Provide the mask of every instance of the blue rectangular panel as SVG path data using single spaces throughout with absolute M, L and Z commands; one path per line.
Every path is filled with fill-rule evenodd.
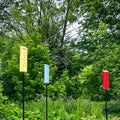
M 49 83 L 49 65 L 45 64 L 44 65 L 44 83 Z

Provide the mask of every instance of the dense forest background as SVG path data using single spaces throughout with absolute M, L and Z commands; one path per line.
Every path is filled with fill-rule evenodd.
M 6 96 L 11 100 L 16 100 L 18 101 L 22 99 L 21 92 L 22 94 L 22 77 L 19 71 L 19 49 L 20 45 L 28 47 L 28 71 L 25 75 L 25 97 L 26 101 L 37 99 L 45 96 L 44 72 L 43 68 L 44 64 L 50 64 L 50 76 L 49 93 L 49 97 L 53 99 L 60 98 L 72 98 L 76 99 L 81 97 L 87 99 L 98 101 L 104 100 L 104 91 L 102 88 L 101 72 L 105 69 L 109 71 L 110 81 L 110 88 L 108 92 L 109 96 L 109 100 L 116 100 L 120 99 L 120 0 L 1 0 L 0 3 L 0 73 L 1 93 Z

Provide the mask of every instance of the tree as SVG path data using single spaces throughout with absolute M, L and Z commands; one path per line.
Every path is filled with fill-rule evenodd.
M 0 3 L 0 35 L 6 35 L 6 33 L 12 30 L 11 22 L 9 16 L 10 18 L 11 13 L 12 12 L 10 12 L 13 7 L 13 0 L 1 0 Z
M 79 22 L 83 25 L 82 31 L 82 33 L 80 29 L 80 37 L 78 37 L 78 44 L 73 46 L 79 49 L 80 53 L 82 53 L 85 59 L 85 55 L 86 57 L 85 61 L 87 66 L 79 73 L 85 77 L 83 78 L 85 82 L 82 83 L 81 87 L 84 87 L 83 93 L 85 90 L 85 93 L 91 96 L 90 98 L 97 99 L 103 99 L 102 94 L 100 97 L 96 98 L 96 97 L 98 90 L 100 94 L 102 93 L 100 80 L 101 78 L 100 74 L 103 69 L 106 69 L 110 71 L 110 80 L 111 85 L 110 96 L 112 98 L 119 98 L 119 90 L 114 88 L 118 88 L 117 83 L 118 85 L 119 73 L 117 72 L 119 65 L 119 55 L 117 51 L 118 51 L 119 47 L 119 33 L 120 29 L 119 24 L 119 7 L 120 2 L 111 0 L 104 0 L 106 1 L 97 0 L 91 1 L 93 0 L 85 0 L 81 6 L 81 14 L 83 17 L 83 21 Z M 92 71 L 89 76 L 89 66 L 93 65 L 91 66 L 93 66 Z M 88 73 L 84 75 L 84 70 L 85 70 L 88 69 L 85 73 Z M 95 82 L 95 80 L 98 81 L 97 86 Z M 112 81 L 113 79 L 113 75 L 114 77 L 114 81 Z M 80 76 L 80 80 L 81 82 L 81 78 Z M 114 87 L 113 86 L 114 83 Z
M 26 45 L 28 48 L 28 71 L 25 75 L 25 86 L 26 100 L 34 99 L 38 95 L 44 95 L 45 93 L 44 77 L 44 73 L 43 67 L 44 69 L 44 64 L 49 64 L 51 67 L 51 77 L 51 81 L 54 74 L 55 68 L 54 62 L 50 59 L 50 54 L 48 46 L 36 45 L 35 44 L 33 41 L 30 41 L 26 39 L 26 43 L 22 43 L 22 41 L 20 45 L 19 43 L 13 45 L 9 51 L 11 51 L 12 55 L 11 54 L 10 59 L 7 59 L 7 64 L 8 62 L 7 69 L 6 68 L 2 77 L 4 91 L 2 92 L 6 95 L 11 99 L 21 100 L 22 88 L 22 77 L 20 72 L 19 71 L 19 48 L 21 44 L 26 44 Z
M 93 51 L 100 51 L 102 48 L 104 52 L 106 49 L 110 49 L 114 48 L 115 45 L 118 44 L 118 40 L 119 32 L 118 32 L 120 28 L 119 27 L 119 20 L 118 15 L 119 17 L 119 11 L 118 13 L 119 8 L 118 6 L 120 3 L 117 1 L 109 0 L 108 2 L 107 0 L 105 1 L 104 2 L 99 0 L 100 1 L 94 0 L 96 1 L 88 1 L 86 0 L 83 5 L 84 9 L 82 9 L 83 14 L 87 13 L 86 14 L 84 18 L 85 20 L 85 24 L 84 22 L 83 26 L 85 30 L 85 32 L 82 41 L 79 42 L 82 47 L 85 47 L 82 49 L 86 49 L 90 54 L 90 52 L 93 53 Z
M 36 93 L 42 94 L 38 89 L 34 89 L 38 85 L 40 90 L 44 93 L 44 85 L 38 83 L 40 77 L 42 84 L 43 78 L 42 79 L 43 70 L 42 65 L 47 61 L 52 67 L 54 65 L 52 75 L 53 79 L 50 90 L 51 89 L 56 92 L 56 95 L 59 96 L 56 91 L 56 87 L 62 88 L 62 84 L 64 84 L 64 89 L 60 91 L 61 96 L 66 95 L 70 96 L 79 97 L 78 94 L 82 93 L 81 87 L 85 86 L 84 92 L 95 98 L 94 94 L 89 94 L 89 92 L 93 92 L 93 88 L 101 92 L 100 89 L 100 80 L 95 88 L 96 84 L 93 82 L 95 75 L 92 70 L 96 69 L 98 77 L 95 79 L 100 79 L 99 73 L 103 69 L 109 69 L 111 64 L 113 66 L 112 62 L 115 64 L 117 58 L 120 56 L 115 53 L 118 51 L 114 48 L 119 48 L 119 5 L 119 1 L 107 0 L 103 1 L 99 0 L 87 0 L 83 1 L 75 0 L 66 0 L 60 1 L 60 5 L 56 1 L 42 0 L 37 0 L 33 1 L 29 0 L 13 0 L 8 12 L 10 16 L 7 16 L 9 23 L 11 31 L 7 32 L 7 36 L 3 42 L 0 38 L 1 41 L 0 46 L 2 46 L 1 55 L 2 68 L 4 81 L 4 88 L 8 85 L 10 87 L 10 91 L 4 89 L 4 92 L 6 94 L 16 93 L 18 99 L 20 96 L 20 86 L 21 82 L 17 82 L 22 79 L 18 71 L 19 45 L 26 45 L 29 49 L 29 66 L 30 71 L 26 75 L 26 79 L 30 80 L 27 84 L 26 88 L 27 94 L 29 94 L 28 99 L 31 99 L 35 96 L 30 96 L 30 90 L 33 94 Z M 76 22 L 78 23 L 78 38 L 69 37 L 72 31 L 67 32 L 70 26 Z M 81 76 L 84 76 L 85 80 L 87 82 L 81 84 Z M 118 82 L 118 79 L 115 79 L 114 85 Z M 114 72 L 118 69 L 116 66 Z M 88 91 L 90 86 L 91 90 L 92 91 Z M 111 92 L 117 94 L 117 91 L 115 92 Z M 6 23 L 3 21 L 4 25 Z M 117 78 L 120 76 L 118 74 Z M 114 51 L 111 50 L 115 49 Z M 88 73 L 89 74 L 83 74 Z

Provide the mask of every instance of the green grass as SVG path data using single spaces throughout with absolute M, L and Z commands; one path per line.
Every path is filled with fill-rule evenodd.
M 50 99 L 48 101 L 48 114 L 49 120 L 105 120 L 105 116 L 104 111 L 103 113 L 105 103 L 103 102 L 95 102 L 87 100 L 81 99 L 73 100 L 75 99 L 69 99 L 65 100 L 61 99 L 58 99 L 54 101 Z M 44 99 L 33 101 L 32 101 L 25 103 L 25 120 L 45 120 L 45 109 L 46 111 L 45 104 L 45 98 L 42 98 Z M 20 120 L 22 117 L 22 110 L 19 104 L 20 103 L 13 103 L 9 102 L 5 104 L 2 104 L 2 106 L 0 106 L 0 120 Z M 119 113 L 116 112 L 119 111 L 118 107 L 119 101 L 117 102 L 109 102 L 108 105 L 109 115 L 109 120 L 120 120 Z

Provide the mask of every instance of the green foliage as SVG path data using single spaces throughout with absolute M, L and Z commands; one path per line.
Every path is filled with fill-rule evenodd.
M 11 29 L 10 28 L 11 24 L 10 26 L 9 15 L 11 14 L 10 11 L 11 7 L 12 9 L 12 5 L 10 8 L 10 6 L 13 2 L 10 0 L 11 1 L 3 0 L 5 1 L 0 1 L 0 35 L 5 35 L 5 33 Z M 7 8 L 7 9 L 6 10 L 6 8 Z M 9 29 L 9 30 L 8 30 L 8 29 Z
M 3 94 L 8 95 L 10 99 L 14 99 L 21 100 L 21 93 L 22 79 L 21 75 L 19 71 L 19 46 L 22 45 L 28 47 L 28 71 L 25 75 L 25 82 L 26 100 L 34 99 L 39 96 L 44 96 L 45 92 L 45 86 L 43 82 L 43 65 L 47 63 L 50 65 L 50 83 L 49 87 L 50 93 L 50 97 L 70 97 L 77 98 L 81 96 L 95 100 L 103 100 L 103 91 L 101 85 L 101 71 L 106 68 L 110 73 L 110 82 L 109 99 L 120 99 L 120 85 L 119 80 L 120 74 L 118 73 L 120 64 L 119 57 L 119 52 L 120 47 L 119 42 L 119 31 L 120 27 L 119 22 L 119 1 L 107 0 L 102 1 L 98 0 L 84 0 L 86 1 L 73 0 L 72 2 L 67 0 L 61 1 L 59 5 L 54 1 L 49 1 L 47 0 L 38 2 L 38 0 L 34 1 L 28 0 L 26 1 L 22 0 L 16 1 L 11 1 L 10 7 L 7 1 L 0 4 L 1 10 L 2 10 L 0 14 L 1 18 L 0 19 L 2 27 L 1 28 L 3 34 L 0 37 L 0 79 L 3 83 Z M 69 29 L 69 25 L 71 25 L 78 20 L 78 37 L 74 39 L 70 37 L 72 32 L 67 32 L 67 29 Z
M 101 73 L 100 75 L 101 70 L 100 72 L 96 71 L 96 70 L 93 65 L 88 65 L 90 66 L 86 66 L 78 76 L 79 78 L 79 83 L 81 87 L 80 88 L 82 95 L 83 96 L 86 98 L 94 100 L 99 100 L 103 99 L 103 95 L 102 97 L 103 92 L 100 90 L 102 89 L 101 86 L 102 82 L 101 81 Z
M 115 114 L 119 115 L 120 109 L 120 101 L 117 101 L 113 102 L 115 101 L 110 101 L 108 105 L 108 110 L 109 114 L 113 113 L 111 114 Z M 104 109 L 105 111 L 105 108 Z
M 92 102 L 88 100 L 82 99 L 76 99 L 68 98 L 70 99 L 62 100 L 64 99 L 59 99 L 55 101 L 53 101 L 50 99 L 48 99 L 48 116 L 49 120 L 100 120 L 105 118 L 105 116 L 103 112 L 102 111 L 103 106 L 104 108 L 104 103 L 102 102 Z M 41 120 L 46 119 L 46 113 L 45 115 L 46 110 L 45 105 L 45 98 L 42 98 L 42 99 L 35 101 L 33 101 L 25 102 L 25 119 L 28 120 L 32 119 L 33 120 Z M 21 118 L 22 114 L 22 110 L 18 103 L 7 102 L 7 103 L 1 106 L 0 119 L 7 119 L 11 120 L 15 119 L 18 120 L 23 118 Z M 118 110 L 116 107 L 114 110 L 112 106 L 111 108 L 111 112 L 109 108 L 108 111 L 109 109 L 109 116 L 108 116 L 110 120 L 117 118 L 119 119 L 119 115 L 118 115 L 114 113 L 115 109 Z M 113 105 L 114 103 L 115 107 L 117 103 L 120 103 L 115 101 L 111 103 L 108 102 L 108 105 Z
M 102 70 L 107 69 L 109 71 L 110 75 L 109 74 L 110 86 L 109 95 L 109 99 L 119 99 L 119 73 L 117 72 L 119 68 L 119 44 L 118 46 L 117 44 L 115 49 L 111 51 L 111 49 L 110 48 L 108 53 L 106 52 L 104 53 L 102 58 L 95 62 L 95 63 L 85 67 L 79 74 L 78 76 L 79 78 L 80 83 L 79 81 L 81 87 L 80 88 L 82 92 L 83 96 L 84 95 L 88 98 L 90 98 L 94 100 L 104 100 L 103 94 L 104 95 L 102 88 L 102 83 L 101 74 Z M 87 96 L 86 95 L 87 93 Z
M 2 94 L 3 90 L 1 82 L 0 84 L 0 105 L 2 105 L 7 99 L 7 97 L 3 96 L 3 92 Z
M 11 120 L 14 119 L 19 120 L 21 117 L 21 113 L 22 115 L 21 107 L 20 109 L 18 104 L 9 102 L 10 103 L 3 104 L 0 109 L 1 109 L 0 112 L 1 110 L 0 115 L 0 119 L 7 119 Z
M 21 100 L 22 86 L 22 75 L 19 71 L 19 57 L 20 45 L 22 44 L 22 45 L 26 44 L 26 46 L 28 49 L 28 71 L 25 75 L 25 86 L 26 96 L 26 100 L 34 99 L 35 98 L 37 94 L 44 95 L 45 91 L 44 80 L 44 64 L 49 64 L 50 66 L 50 80 L 52 83 L 52 79 L 54 75 L 55 70 L 56 70 L 55 66 L 54 61 L 50 59 L 50 53 L 49 49 L 47 45 L 45 46 L 39 44 L 37 45 L 31 40 L 32 41 L 27 40 L 28 38 L 26 37 L 26 43 L 18 43 L 14 43 L 13 46 L 9 48 L 9 50 L 6 50 L 7 55 L 8 55 L 6 68 L 8 69 L 3 68 L 4 73 L 2 77 L 3 85 L 3 89 L 4 87 L 3 93 L 8 96 L 9 96 L 10 99 L 14 99 Z M 11 54 L 9 56 L 9 51 L 12 51 L 11 52 Z M 5 62 L 6 64 L 6 61 L 2 61 L 4 65 Z M 4 54 L 3 57 L 5 57 Z M 3 58 L 1 59 L 3 60 Z

